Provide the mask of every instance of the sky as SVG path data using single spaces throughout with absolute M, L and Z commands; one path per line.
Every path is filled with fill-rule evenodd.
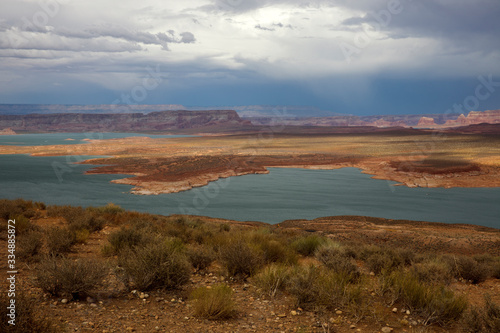
M 57 104 L 181 104 L 187 106 L 278 105 L 311 105 L 330 112 L 361 115 L 381 114 L 442 113 L 451 110 L 462 112 L 500 108 L 500 0 L 189 0 L 175 1 L 141 0 L 2 0 L 0 4 L 0 103 Z

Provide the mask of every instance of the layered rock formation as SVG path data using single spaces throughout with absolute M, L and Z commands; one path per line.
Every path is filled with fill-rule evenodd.
M 434 127 L 437 125 L 434 120 L 434 118 L 426 117 L 421 117 L 417 125 L 417 127 Z
M 235 127 L 249 124 L 249 122 L 242 120 L 235 111 L 229 110 L 195 111 L 182 111 L 173 111 L 153 112 L 146 114 L 139 113 L 123 114 L 95 114 L 75 113 L 53 114 L 7 115 L 0 115 L 0 129 L 10 128 L 15 131 L 48 132 L 75 132 L 98 131 L 160 131 L 181 129 L 200 128 L 219 126 Z
M 18 134 L 10 128 L 8 128 L 0 130 L 0 135 L 13 135 Z
M 460 127 L 472 125 L 483 124 L 500 124 L 500 110 L 488 110 L 486 111 L 471 111 L 466 117 L 464 114 L 460 114 L 456 119 L 449 119 L 443 124 L 435 124 L 434 118 L 428 117 L 421 117 L 417 127 L 440 128 Z

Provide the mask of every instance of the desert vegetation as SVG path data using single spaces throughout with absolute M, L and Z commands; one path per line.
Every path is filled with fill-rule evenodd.
M 354 328 L 377 331 L 385 327 L 398 331 L 422 329 L 428 331 L 498 332 L 500 317 L 498 293 L 493 292 L 500 287 L 500 257 L 487 251 L 474 255 L 455 253 L 440 253 L 424 248 L 417 249 L 359 241 L 343 241 L 331 233 L 255 223 L 246 223 L 189 216 L 161 216 L 125 211 L 116 205 L 94 208 L 51 206 L 24 200 L 0 200 L 0 216 L 2 220 L 15 219 L 18 226 L 16 235 L 19 285 L 18 325 L 9 327 L 4 319 L 0 325 L 2 332 L 58 332 L 95 329 L 110 332 L 119 331 L 131 327 L 131 331 L 223 331 L 237 328 L 241 331 L 340 332 Z M 145 310 L 136 320 L 121 314 L 129 305 L 134 307 L 133 313 Z M 83 312 L 87 316 L 83 322 L 74 319 Z M 6 233 L 3 229 L 1 242 L 6 249 Z M 1 304 L 8 302 L 6 294 L 2 292 Z

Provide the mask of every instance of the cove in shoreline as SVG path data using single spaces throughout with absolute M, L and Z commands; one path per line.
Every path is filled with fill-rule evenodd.
M 2 155 L 0 159 L 2 170 L 0 177 L 1 197 L 9 199 L 21 198 L 45 202 L 49 204 L 88 206 L 100 206 L 112 202 L 128 209 L 164 215 L 177 214 L 189 214 L 231 219 L 242 221 L 260 221 L 274 224 L 289 219 L 311 219 L 323 216 L 346 215 L 359 215 L 420 221 L 473 224 L 499 228 L 500 205 L 500 188 L 410 188 L 402 186 L 393 186 L 396 182 L 374 179 L 355 168 L 345 168 L 334 170 L 316 170 L 285 168 L 269 168 L 270 174 L 248 175 L 221 179 L 206 186 L 183 192 L 148 196 L 138 196 L 129 193 L 131 185 L 111 184 L 111 180 L 127 176 L 114 174 L 88 175 L 83 174 L 93 165 L 69 164 L 66 156 L 44 157 L 32 157 L 24 155 Z M 58 177 L 53 165 L 63 166 Z M 68 161 L 75 161 L 72 156 Z M 80 157 L 87 159 L 92 156 Z

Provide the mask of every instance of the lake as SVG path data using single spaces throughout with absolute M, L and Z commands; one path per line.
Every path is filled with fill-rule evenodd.
M 98 206 L 112 202 L 128 209 L 165 215 L 182 213 L 240 220 L 261 221 L 271 223 L 277 223 L 287 219 L 310 219 L 323 216 L 344 215 L 362 215 L 389 218 L 451 223 L 467 223 L 500 228 L 500 188 L 410 188 L 402 186 L 393 186 L 396 182 L 374 179 L 355 168 L 346 168 L 335 170 L 313 170 L 289 168 L 270 168 L 270 173 L 263 175 L 248 175 L 223 179 L 202 187 L 183 192 L 150 196 L 133 195 L 129 193 L 131 186 L 109 183 L 113 179 L 122 178 L 126 175 L 83 175 L 92 166 L 72 164 L 72 162 L 96 156 L 76 157 L 32 157 L 25 155 L 0 155 L 0 177 L 1 197 L 10 199 L 21 198 L 59 205 Z M 64 141 L 69 133 L 57 134 L 44 134 L 39 138 L 51 142 L 61 141 L 70 145 L 73 141 Z M 114 137 L 127 137 L 128 133 L 113 133 Z M 25 135 L 19 135 L 17 139 L 21 141 Z

